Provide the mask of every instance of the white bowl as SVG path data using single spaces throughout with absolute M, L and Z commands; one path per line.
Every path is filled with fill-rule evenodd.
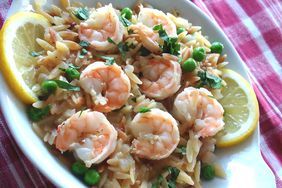
M 60 187 L 85 187 L 82 183 L 70 173 L 70 170 L 65 167 L 57 158 L 50 154 L 43 142 L 35 133 L 32 129 L 30 122 L 27 118 L 24 105 L 17 99 L 7 86 L 1 74 L 0 80 L 2 91 L 0 94 L 1 107 L 11 132 L 19 146 L 25 154 L 39 170 L 55 184 Z M 233 187 L 263 188 L 267 187 L 270 188 L 275 187 L 275 179 L 272 173 L 261 157 L 259 145 L 259 129 L 257 129 L 251 137 L 243 143 L 235 147 L 224 149 L 218 149 L 216 153 L 218 157 L 218 162 L 221 163 L 227 174 L 226 180 L 220 179 L 216 179 L 209 182 L 203 182 L 203 187 L 214 187 L 218 188 Z M 244 64 L 234 48 L 230 42 L 218 26 L 190 1 L 180 0 L 176 1 L 164 0 L 160 1 L 154 0 L 147 0 L 146 2 L 163 11 L 170 11 L 174 9 L 178 10 L 184 18 L 188 19 L 194 25 L 198 25 L 202 26 L 203 34 L 209 36 L 210 41 L 219 41 L 223 43 L 225 47 L 224 52 L 228 54 L 228 60 L 230 64 L 228 67 L 238 72 L 249 81 Z M 14 0 L 8 14 L 9 16 L 16 12 L 31 9 L 30 0 Z M 121 7 L 134 5 L 135 0 L 112 1 L 106 0 L 99 0 L 103 3 L 111 3 L 115 6 Z M 84 0 L 83 3 L 94 6 L 97 0 Z M 58 4 L 59 0 L 47 0 L 49 5 L 50 3 Z

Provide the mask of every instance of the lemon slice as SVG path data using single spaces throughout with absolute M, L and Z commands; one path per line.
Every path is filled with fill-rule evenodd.
M 222 131 L 226 134 L 218 134 L 217 139 L 217 147 L 228 147 L 239 143 L 249 137 L 256 128 L 258 124 L 259 113 L 259 109 L 257 99 L 255 93 L 250 85 L 242 76 L 237 73 L 233 71 L 228 69 L 224 69 L 222 79 L 228 84 L 222 90 L 223 98 L 219 100 L 225 110 L 224 115 L 224 123 L 225 121 L 224 131 Z
M 34 68 L 36 59 L 30 55 L 30 52 L 38 52 L 42 50 L 40 46 L 36 42 L 36 38 L 43 38 L 45 29 L 49 26 L 49 21 L 42 16 L 38 14 L 29 12 L 22 12 L 16 14 L 8 19 L 1 30 L 0 37 L 0 45 L 1 49 L 0 51 L 1 71 L 9 85 L 15 94 L 25 103 L 29 104 L 34 102 L 38 99 L 35 94 L 31 89 L 35 82 L 35 68 Z

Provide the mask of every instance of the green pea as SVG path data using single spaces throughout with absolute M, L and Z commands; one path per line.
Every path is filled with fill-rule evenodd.
M 133 12 L 132 11 L 130 8 L 126 7 L 127 8 L 123 8 L 121 12 L 121 15 L 127 19 L 130 20 L 132 17 Z
M 204 180 L 208 180 L 208 181 L 213 179 L 215 176 L 215 170 L 213 166 L 211 165 L 204 165 L 201 169 L 201 176 Z
M 47 81 L 43 81 L 41 84 L 41 88 L 43 93 L 48 95 L 52 94 L 56 91 L 58 86 L 56 82 L 51 80 L 45 80 Z
M 71 170 L 73 173 L 74 174 L 78 176 L 83 176 L 87 171 L 88 170 L 84 163 L 80 161 L 78 161 L 72 164 L 74 165 L 71 166 Z
M 193 72 L 191 71 L 195 70 L 196 66 L 196 61 L 192 58 L 188 58 L 182 65 L 182 69 L 186 72 Z
M 193 56 L 191 57 L 197 61 L 203 61 L 205 57 L 206 53 L 205 49 L 202 47 L 196 47 L 198 48 L 194 48 L 192 55 Z
M 212 53 L 217 53 L 221 54 L 223 50 L 224 46 L 222 43 L 218 42 L 213 42 L 211 48 L 210 48 Z
M 184 29 L 186 28 L 180 27 L 178 28 L 177 29 L 177 35 L 178 35 L 186 30 Z
M 65 70 L 66 75 L 69 80 L 79 79 L 80 75 L 79 71 L 74 68 L 69 68 Z
M 89 169 L 85 174 L 84 177 L 84 181 L 86 184 L 91 186 L 96 184 L 99 183 L 100 179 L 100 175 L 97 171 L 93 169 Z

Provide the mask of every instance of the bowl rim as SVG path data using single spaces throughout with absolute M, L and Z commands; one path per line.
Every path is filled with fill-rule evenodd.
M 46 170 L 46 168 L 38 162 L 37 161 L 36 157 L 32 155 L 33 154 L 26 149 L 25 148 L 25 142 L 22 142 L 20 136 L 14 129 L 13 125 L 11 124 L 15 123 L 15 121 L 8 110 L 5 105 L 6 101 L 5 96 L 6 90 L 5 92 L 1 92 L 0 97 L 0 104 L 3 116 L 14 139 L 21 150 L 31 163 L 36 166 L 37 169 L 56 186 L 60 187 L 66 185 L 59 182 L 59 181 L 55 173 L 51 173 Z M 250 84 L 250 78 L 248 74 L 247 75 L 248 70 L 247 66 L 244 64 L 241 58 L 233 45 L 230 41 L 217 23 L 213 20 L 204 12 L 198 7 L 195 4 L 188 0 L 181 0 L 177 3 L 181 3 L 181 4 L 185 3 L 192 9 L 198 13 L 204 19 L 211 23 L 212 27 L 220 34 L 225 43 L 227 43 L 235 57 L 239 62 L 237 63 L 242 65 L 243 69 L 240 73 Z M 7 86 L 7 84 L 1 73 L 1 75 L 0 84 L 3 80 L 3 83 L 8 90 L 10 90 L 9 86 Z M 258 142 L 256 143 L 258 148 L 260 148 L 259 145 L 260 141 L 259 136 L 259 126 L 257 129 L 258 134 L 256 135 L 257 139 Z M 77 188 L 78 187 L 86 187 L 82 184 L 75 184 Z M 16 4 L 20 0 L 16 0 L 14 1 L 13 1 L 11 6 Z M 260 151 L 259 153 L 260 157 L 262 157 Z M 272 171 L 272 175 L 274 178 L 274 175 Z M 206 32 L 208 36 L 208 34 L 210 32 Z M 7 14 L 9 15 L 6 19 L 11 15 Z M 116 2 L 114 3 L 118 3 L 120 2 Z M 18 12 L 19 10 L 15 11 Z M 36 134 L 35 131 L 34 134 Z M 50 155 L 52 155 L 51 152 Z

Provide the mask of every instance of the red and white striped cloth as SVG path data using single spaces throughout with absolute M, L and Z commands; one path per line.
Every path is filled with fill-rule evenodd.
M 230 39 L 244 61 L 247 65 L 260 105 L 261 152 L 265 160 L 275 174 L 277 187 L 282 188 L 282 29 L 282 0 L 193 0 L 194 3 L 216 21 Z M 52 184 L 36 170 L 30 162 L 26 158 L 17 146 L 8 129 L 2 114 L 0 112 L 0 159 L 0 187 L 52 187 Z M 1 26 L 12 0 L 1 0 L 0 5 L 0 26 Z

